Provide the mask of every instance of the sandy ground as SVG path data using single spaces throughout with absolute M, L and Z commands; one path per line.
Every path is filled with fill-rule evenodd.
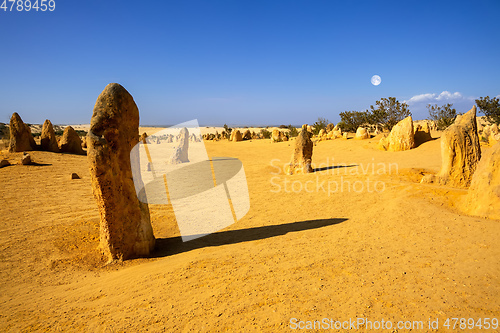
M 314 147 L 313 160 L 317 169 L 313 174 L 286 176 L 279 170 L 290 160 L 294 141 L 271 144 L 269 140 L 254 140 L 234 143 L 225 141 L 205 143 L 209 156 L 227 156 L 239 158 L 244 164 L 252 206 L 246 216 L 226 230 L 182 244 L 171 206 L 150 205 L 151 216 L 158 248 L 152 257 L 105 266 L 97 251 L 99 215 L 92 193 L 86 157 L 42 152 L 31 153 L 37 165 L 27 166 L 15 165 L 0 169 L 0 331 L 152 332 L 266 332 L 293 331 L 291 322 L 330 319 L 344 321 L 360 317 L 372 321 L 391 320 L 393 328 L 387 332 L 404 332 L 409 330 L 395 328 L 397 321 L 422 321 L 426 332 L 429 319 L 439 321 L 439 332 L 450 332 L 443 325 L 447 318 L 498 318 L 500 313 L 500 221 L 467 216 L 460 212 L 458 204 L 467 191 L 440 186 L 419 184 L 422 175 L 440 169 L 440 138 L 410 151 L 384 152 L 376 150 L 377 139 L 360 141 L 338 139 L 319 143 Z M 22 153 L 10 154 L 3 151 L 1 156 L 16 164 Z M 78 173 L 82 179 L 70 180 L 72 171 Z

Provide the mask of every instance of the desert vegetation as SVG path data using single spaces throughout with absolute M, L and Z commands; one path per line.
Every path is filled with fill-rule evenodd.
M 371 125 L 376 127 L 380 127 L 390 131 L 398 122 L 411 115 L 411 114 L 408 104 L 399 102 L 395 97 L 390 97 L 386 98 L 382 98 L 373 105 L 370 106 L 370 110 L 360 111 L 344 111 L 339 114 L 341 119 L 338 126 L 343 130 L 341 131 L 355 132 L 358 127 Z
M 497 97 L 491 98 L 488 96 L 484 97 L 481 97 L 475 100 L 480 112 L 482 112 L 486 117 L 488 121 L 492 124 L 500 125 L 500 99 Z
M 264 128 L 262 129 L 261 129 L 260 133 L 262 136 L 262 138 L 267 139 L 271 138 L 271 134 L 272 134 L 270 131 L 265 128 Z
M 321 117 L 319 117 L 317 121 L 312 125 L 312 130 L 314 135 L 318 135 L 321 130 L 326 128 L 329 122 L 329 120 Z
M 441 106 L 428 104 L 427 106 L 429 113 L 429 119 L 435 123 L 438 130 L 444 130 L 450 126 L 455 120 L 457 116 L 456 108 L 452 108 L 453 104 L 448 103 L 448 104 Z

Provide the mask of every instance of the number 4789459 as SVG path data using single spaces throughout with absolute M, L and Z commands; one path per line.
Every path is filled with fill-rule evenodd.
M 54 11 L 56 6 L 55 0 L 37 0 L 33 1 L 27 0 L 3 0 L 0 6 L 0 10 L 7 11 L 15 11 L 13 10 L 22 11 L 28 11 L 32 10 L 39 11 Z

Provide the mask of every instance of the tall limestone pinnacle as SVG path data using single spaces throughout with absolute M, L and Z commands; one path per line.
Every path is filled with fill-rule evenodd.
M 148 206 L 138 200 L 133 181 L 131 163 L 138 163 L 138 159 L 131 162 L 130 154 L 139 137 L 139 111 L 132 97 L 125 88 L 115 82 L 107 85 L 96 101 L 87 138 L 88 150 L 88 158 L 92 183 L 92 190 L 98 206 L 101 218 L 100 225 L 100 247 L 110 261 L 115 260 L 122 260 L 150 254 L 155 244 L 155 239 L 153 234 Z

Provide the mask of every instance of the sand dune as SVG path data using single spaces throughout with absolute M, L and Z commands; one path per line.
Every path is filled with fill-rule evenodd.
M 454 204 L 466 191 L 443 186 L 419 184 L 422 174 L 438 171 L 441 164 L 439 139 L 425 143 L 415 149 L 402 152 L 385 152 L 376 150 L 376 140 L 336 140 L 320 142 L 314 147 L 313 160 L 317 172 L 305 175 L 284 176 L 282 169 L 291 157 L 293 141 L 271 144 L 269 140 L 254 140 L 235 143 L 225 141 L 204 143 L 210 156 L 237 157 L 244 163 L 252 206 L 245 217 L 225 230 L 187 243 L 181 243 L 171 206 L 150 205 L 151 217 L 157 243 L 156 256 L 105 266 L 96 248 L 99 236 L 99 214 L 92 194 L 86 157 L 44 152 L 31 153 L 37 165 L 29 166 L 14 165 L 0 169 L 0 198 L 0 254 L 0 328 L 4 331 L 56 331 L 131 332 L 135 331 L 196 332 L 245 331 L 270 332 L 289 330 L 290 319 L 307 320 L 337 319 L 342 321 L 362 317 L 373 321 L 382 319 L 396 321 L 439 319 L 441 324 L 447 318 L 481 318 L 498 316 L 500 308 L 499 221 L 470 217 L 462 214 Z M 2 150 L 2 157 L 15 163 L 23 153 L 9 154 Z M 71 172 L 77 172 L 83 179 L 71 180 Z

